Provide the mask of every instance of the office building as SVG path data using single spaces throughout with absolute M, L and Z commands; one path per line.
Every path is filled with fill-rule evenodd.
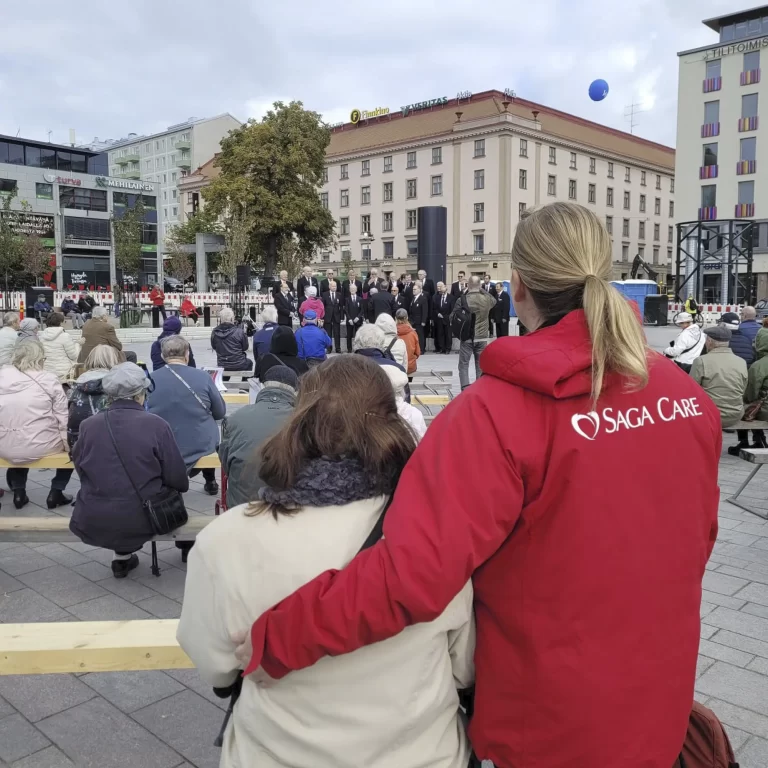
M 768 86 L 761 80 L 761 60 L 768 56 L 768 5 L 751 10 L 729 14 L 702 22 L 714 33 L 711 45 L 679 52 L 679 82 L 676 171 L 678 222 L 688 222 L 736 219 L 754 221 L 752 240 L 754 252 L 753 270 L 758 298 L 768 295 L 768 185 L 759 183 L 759 174 L 768 168 Z M 722 266 L 713 258 L 705 265 L 703 301 L 722 301 Z
M 351 261 L 360 271 L 374 265 L 387 272 L 415 271 L 417 256 L 417 208 L 438 205 L 447 207 L 447 280 L 455 280 L 459 270 L 507 278 L 510 272 L 512 243 L 519 217 L 526 208 L 558 200 L 570 200 L 588 207 L 605 222 L 613 239 L 614 278 L 628 277 L 634 257 L 638 254 L 665 280 L 672 256 L 675 210 L 673 149 L 496 90 L 471 95 L 464 93 L 455 98 L 440 97 L 391 111 L 385 107 L 352 110 L 351 122 L 333 128 L 321 198 L 334 215 L 338 247 L 317 255 L 318 269 L 324 261 L 338 269 Z
M 142 237 L 143 262 L 139 274 L 130 276 L 142 285 L 153 284 L 161 273 L 157 249 L 158 227 L 163 225 L 157 206 L 158 187 L 156 183 L 109 177 L 106 154 L 86 149 L 33 141 L 15 137 L 0 136 L 0 194 L 11 195 L 12 221 L 19 234 L 36 234 L 56 256 L 56 286 L 65 289 L 82 286 L 105 290 L 116 282 L 116 274 L 111 219 L 120 217 L 128 207 L 132 207 L 140 193 L 147 209 Z

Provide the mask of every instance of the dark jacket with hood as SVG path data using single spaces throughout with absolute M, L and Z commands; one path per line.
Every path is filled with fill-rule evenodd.
M 217 355 L 217 366 L 230 371 L 250 370 L 251 365 L 246 353 L 249 345 L 247 335 L 241 326 L 230 323 L 222 323 L 213 329 L 211 336 L 211 346 Z
M 298 346 L 293 331 L 283 325 L 273 330 L 269 353 L 262 356 L 257 363 L 255 373 L 256 377 L 260 378 L 271 366 L 281 364 L 291 368 L 299 377 L 309 370 L 307 363 L 298 357 Z
M 78 439 L 80 427 L 83 421 L 105 409 L 107 405 L 107 397 L 102 388 L 102 379 L 109 371 L 105 369 L 95 369 L 83 373 L 76 381 L 69 394 L 69 407 L 67 430 L 69 449 L 73 449 Z
M 253 347 L 254 359 L 257 360 L 269 351 L 271 340 L 274 330 L 278 327 L 278 323 L 272 322 L 265 322 L 262 328 L 253 335 Z
M 755 360 L 755 350 L 753 346 L 753 340 L 739 328 L 736 330 L 732 330 L 732 334 L 729 346 L 733 353 L 744 360 L 749 368 Z
M 73 461 L 81 482 L 69 528 L 86 544 L 123 553 L 136 551 L 154 535 L 146 513 L 127 475 L 127 471 L 144 499 L 155 497 L 168 488 L 184 493 L 189 487 L 186 467 L 169 425 L 160 417 L 147 412 L 134 400 L 117 400 L 108 409 L 110 424 L 126 469 L 122 467 L 108 431 L 106 421 L 107 412 L 102 412 L 83 422 L 73 454 Z
M 151 347 L 151 359 L 154 372 L 165 366 L 166 364 L 162 357 L 161 350 L 161 343 L 163 339 L 173 335 L 179 335 L 182 327 L 179 318 L 175 316 L 171 316 L 166 319 L 163 324 L 163 330 Z M 195 368 L 196 366 L 193 352 L 190 346 L 189 359 L 188 366 Z
M 756 360 L 750 367 L 748 373 L 748 381 L 744 399 L 745 403 L 753 403 L 768 394 L 768 330 L 761 329 L 755 339 Z M 768 421 L 768 403 L 765 403 L 756 418 L 762 421 Z

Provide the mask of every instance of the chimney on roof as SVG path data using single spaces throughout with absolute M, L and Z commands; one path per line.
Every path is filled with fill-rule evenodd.
M 458 111 L 454 114 L 456 114 L 457 122 L 460 122 L 462 117 L 463 113 L 462 111 Z

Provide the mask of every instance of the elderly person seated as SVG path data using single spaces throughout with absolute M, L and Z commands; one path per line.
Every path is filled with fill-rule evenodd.
M 13 351 L 12 364 L 0 367 L 0 457 L 13 464 L 26 464 L 67 450 L 67 400 L 57 376 L 43 369 L 44 359 L 43 345 L 37 340 L 20 340 Z M 69 504 L 72 498 L 63 493 L 72 474 L 73 469 L 58 469 L 54 475 L 46 502 L 48 509 Z M 14 506 L 20 510 L 30 501 L 26 493 L 27 468 L 8 468 L 6 475 L 7 484 L 14 495 Z
M 381 366 L 394 366 L 399 370 L 407 374 L 406 369 L 395 360 L 390 350 L 384 331 L 377 324 L 366 324 L 357 332 L 353 344 L 353 350 L 355 354 L 361 355 L 369 358 Z M 410 403 L 410 390 L 406 385 L 405 394 L 405 401 Z
M 382 370 L 387 374 L 392 385 L 394 391 L 398 414 L 409 426 L 412 429 L 417 440 L 421 440 L 426 433 L 427 427 L 423 414 L 419 409 L 405 401 L 405 391 L 408 386 L 408 378 L 406 374 L 394 366 L 381 366 Z
M 201 471 L 194 466 L 200 458 L 217 451 L 219 443 L 219 428 L 216 422 L 226 417 L 226 405 L 209 373 L 189 366 L 190 346 L 185 338 L 174 335 L 164 339 L 161 344 L 161 352 L 166 365 L 153 373 L 154 388 L 148 398 L 148 410 L 166 420 L 172 429 L 190 476 L 194 476 Z M 218 491 L 214 468 L 201 470 L 205 480 L 204 491 L 210 495 L 215 495 Z
M 680 312 L 676 317 L 675 322 L 682 330 L 669 347 L 665 349 L 664 355 L 672 360 L 686 372 L 690 373 L 692 364 L 702 353 L 705 343 L 705 337 L 699 326 L 693 323 L 693 317 L 687 312 Z
M 78 310 L 84 319 L 87 320 L 93 317 L 93 311 L 98 305 L 94 298 L 86 291 L 80 291 L 79 298 L 77 304 Z
M 720 411 L 722 428 L 729 428 L 741 420 L 744 412 L 744 396 L 747 385 L 747 366 L 743 359 L 735 355 L 730 347 L 731 331 L 724 326 L 719 325 L 706 329 L 703 333 L 705 337 L 707 354 L 696 358 L 692 365 L 691 376 L 706 392 Z
M 283 365 L 289 367 L 300 377 L 309 370 L 307 363 L 298 354 L 298 347 L 296 337 L 290 329 L 284 326 L 280 326 L 273 331 L 268 352 L 260 357 L 255 370 L 255 375 L 263 383 L 263 377 L 267 370 L 275 365 Z
M 748 404 L 757 402 L 766 398 L 756 418 L 759 421 L 768 421 L 768 330 L 760 329 L 756 336 L 755 343 L 756 360 L 748 369 L 747 387 L 744 396 L 744 402 Z M 728 453 L 733 456 L 738 456 L 741 450 L 750 447 L 748 430 L 737 430 L 737 436 L 738 440 L 737 444 L 728 448 Z M 753 448 L 768 448 L 763 430 L 753 430 Z
M 307 311 L 315 311 L 318 320 L 322 321 L 325 316 L 325 307 L 323 301 L 318 296 L 318 291 L 316 286 L 307 286 L 305 290 L 305 297 L 299 305 L 298 312 L 302 320 Z
M 38 320 L 45 322 L 53 310 L 51 306 L 47 301 L 45 295 L 39 295 L 33 306 L 34 313 L 36 314 Z
M 180 319 L 176 316 L 171 316 L 164 321 L 162 332 L 152 344 L 150 355 L 154 372 L 165 366 L 165 362 L 162 358 L 161 348 L 162 340 L 168 337 L 181 334 L 182 326 Z M 189 366 L 196 367 L 194 355 L 190 347 L 189 356 Z
M 18 334 L 20 323 L 20 316 L 18 312 L 6 312 L 3 317 L 2 328 L 0 328 L 0 366 L 10 364 L 13 352 L 18 340 Z
M 271 339 L 273 332 L 278 325 L 278 315 L 277 308 L 273 305 L 268 305 L 263 307 L 261 314 L 262 326 L 253 336 L 253 347 L 254 359 L 257 363 L 259 358 L 269 352 Z
M 248 346 L 248 340 L 245 330 L 239 325 L 235 325 L 235 315 L 231 308 L 225 307 L 219 313 L 219 325 L 214 328 L 211 334 L 210 344 L 217 356 L 217 366 L 227 371 L 250 371 L 254 363 L 247 356 Z
M 77 363 L 80 351 L 80 344 L 64 330 L 63 325 L 65 321 L 64 315 L 60 313 L 51 313 L 48 318 L 46 327 L 39 335 L 39 340 L 43 345 L 45 353 L 45 360 L 44 369 L 54 373 L 62 383 L 70 380 L 73 366 Z
M 82 346 L 79 357 L 79 362 L 83 363 L 94 348 L 99 345 L 104 344 L 112 347 L 119 352 L 122 352 L 122 344 L 117 337 L 114 327 L 110 324 L 107 309 L 96 305 L 92 312 L 92 317 L 84 325 L 82 331 Z
M 17 336 L 19 341 L 25 339 L 38 340 L 38 335 L 40 328 L 39 322 L 33 318 L 26 318 L 20 322 Z
M 306 310 L 301 326 L 295 334 L 299 357 L 305 361 L 310 368 L 327 360 L 327 351 L 332 350 L 332 341 L 326 332 L 318 326 L 318 318 L 314 310 Z
M 77 304 L 73 299 L 69 298 L 62 299 L 61 310 L 63 315 L 67 318 L 71 319 L 73 324 L 73 328 L 78 329 L 82 328 L 84 321 Z
M 135 553 L 153 538 L 154 533 L 142 501 L 155 498 L 168 491 L 187 492 L 189 485 L 186 468 L 170 427 L 166 421 L 144 410 L 145 392 L 151 384 L 144 371 L 132 363 L 120 363 L 103 377 L 102 386 L 111 403 L 109 408 L 89 418 L 81 425 L 79 438 L 73 452 L 73 461 L 81 482 L 69 528 L 87 545 L 113 550 L 115 555 L 111 565 L 114 578 L 123 578 L 140 563 Z

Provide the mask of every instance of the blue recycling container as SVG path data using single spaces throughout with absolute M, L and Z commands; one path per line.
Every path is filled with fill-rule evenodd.
M 644 319 L 645 301 L 646 296 L 653 294 L 658 294 L 658 285 L 651 280 L 626 280 L 624 281 L 612 281 L 612 285 L 630 300 L 635 302 L 638 306 L 640 313 L 640 317 Z

